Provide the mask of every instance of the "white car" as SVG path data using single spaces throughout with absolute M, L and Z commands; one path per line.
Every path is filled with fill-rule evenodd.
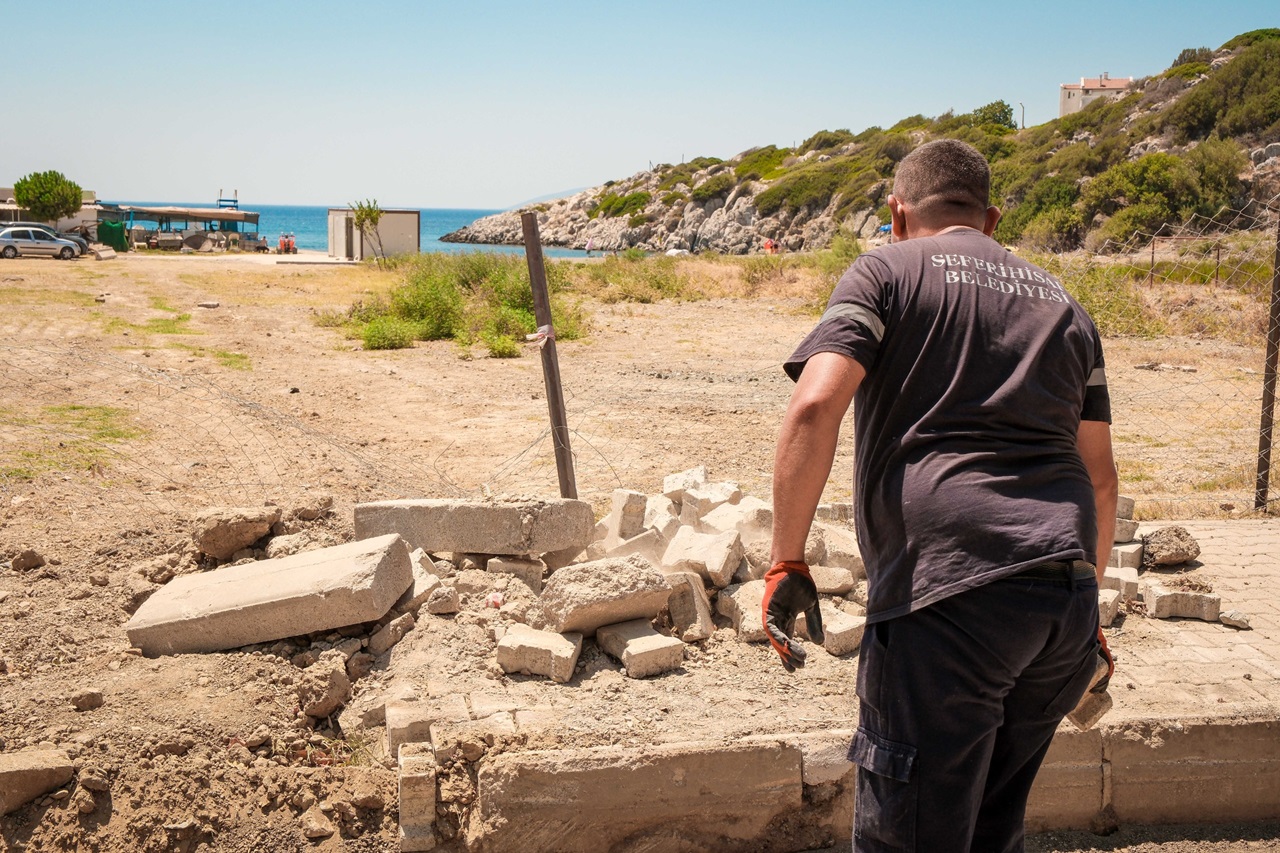
M 0 257 L 10 259 L 20 256 L 36 256 L 41 255 L 69 260 L 80 254 L 77 245 L 71 241 L 58 238 L 47 231 L 28 227 L 11 227 L 0 230 Z

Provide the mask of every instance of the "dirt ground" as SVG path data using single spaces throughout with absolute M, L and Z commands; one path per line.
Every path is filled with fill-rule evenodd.
M 128 256 L 105 262 L 0 261 L 0 750 L 54 745 L 71 753 L 82 783 L 0 819 L 0 850 L 390 850 L 396 847 L 396 782 L 376 730 L 341 731 L 335 718 L 315 724 L 298 713 L 298 686 L 315 654 L 343 637 L 298 638 L 276 648 L 148 660 L 131 653 L 122 627 L 142 597 L 176 573 L 197 570 L 189 523 L 201 507 L 280 505 L 291 531 L 317 546 L 350 538 L 352 505 L 368 499 L 558 493 L 540 361 L 533 347 L 520 359 L 495 360 L 441 341 L 393 352 L 369 352 L 313 318 L 390 286 L 395 276 L 364 267 L 278 266 L 238 257 Z M 558 345 L 580 493 L 602 514 L 615 487 L 658 493 L 664 475 L 701 464 L 751 494 L 768 499 L 773 440 L 790 388 L 778 365 L 815 321 L 804 297 L 780 290 L 777 295 L 657 305 L 590 305 L 594 327 L 587 339 Z M 691 649 L 684 668 L 668 677 L 633 682 L 592 646 L 570 686 L 503 676 L 492 667 L 491 621 L 478 596 L 465 595 L 458 618 L 425 620 L 356 684 L 356 696 L 414 685 L 431 699 L 437 690 L 545 709 L 548 721 L 507 746 L 679 741 L 713 726 L 714 737 L 850 725 L 853 711 L 853 661 L 820 655 L 797 677 L 788 677 L 764 647 L 739 644 L 727 626 Z M 1113 395 L 1153 401 L 1116 428 L 1125 490 L 1167 516 L 1168 507 L 1236 516 L 1246 510 L 1261 355 L 1244 347 L 1190 340 L 1112 342 L 1108 353 Z M 1058 833 L 1034 838 L 1029 850 L 1188 853 L 1280 849 L 1275 825 L 1216 828 L 1126 829 L 1111 837 Z M 853 448 L 845 436 L 825 499 L 849 500 Z M 78 711 L 72 701 L 85 690 L 101 691 L 102 707 Z M 9 561 L 31 548 L 46 564 L 19 572 Z M 310 517 L 330 497 L 332 513 Z

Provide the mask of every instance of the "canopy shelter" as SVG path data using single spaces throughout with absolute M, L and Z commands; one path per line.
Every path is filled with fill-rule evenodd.
M 260 213 L 224 207 L 212 208 L 169 206 L 103 205 L 99 212 L 99 220 L 122 222 L 130 229 L 138 222 L 156 224 L 155 230 L 168 232 L 189 230 L 247 232 L 256 232 Z

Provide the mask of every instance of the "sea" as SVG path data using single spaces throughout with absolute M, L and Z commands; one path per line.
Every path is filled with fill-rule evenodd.
M 328 207 L 258 204 L 241 201 L 240 209 L 260 213 L 259 230 L 273 245 L 281 233 L 294 233 L 297 248 L 328 252 Z M 440 242 L 440 237 L 472 223 L 478 219 L 502 211 L 485 209 L 455 209 L 428 208 L 420 210 L 421 251 L 457 253 L 478 251 L 523 254 L 523 246 L 453 243 Z M 213 208 L 212 204 L 166 201 L 122 201 L 117 203 L 145 206 L 175 206 Z M 585 251 L 544 246 L 544 256 L 565 258 L 586 256 Z

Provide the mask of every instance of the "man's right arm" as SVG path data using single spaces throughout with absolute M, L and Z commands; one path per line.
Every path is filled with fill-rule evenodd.
M 1081 420 L 1077 435 L 1077 448 L 1088 472 L 1093 486 L 1097 518 L 1096 571 L 1100 583 L 1113 546 L 1118 490 L 1118 475 L 1113 456 L 1110 424 L 1103 421 Z
M 859 362 L 847 355 L 821 351 L 810 358 L 798 380 L 782 424 L 776 451 L 773 481 L 773 519 L 772 561 L 804 561 L 805 541 L 833 463 L 841 422 L 866 372 Z

